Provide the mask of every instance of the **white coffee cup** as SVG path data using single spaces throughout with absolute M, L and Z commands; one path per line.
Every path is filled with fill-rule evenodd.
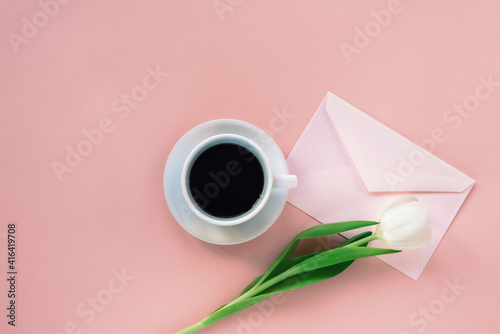
M 201 219 L 209 223 L 220 226 L 231 226 L 241 224 L 249 220 L 259 213 L 265 206 L 271 194 L 273 187 L 288 188 L 294 188 L 297 184 L 297 179 L 295 175 L 274 175 L 269 160 L 263 150 L 254 142 L 246 137 L 234 134 L 220 134 L 208 138 L 197 145 L 190 153 L 184 163 L 181 174 L 181 186 L 182 194 L 190 210 Z M 226 218 L 224 217 L 217 217 L 210 214 L 201 209 L 194 199 L 189 187 L 189 175 L 194 162 L 204 151 L 213 146 L 226 143 L 240 145 L 252 153 L 258 160 L 262 168 L 264 179 L 263 189 L 260 196 L 251 209 L 235 217 Z M 245 189 L 240 190 L 245 192 Z

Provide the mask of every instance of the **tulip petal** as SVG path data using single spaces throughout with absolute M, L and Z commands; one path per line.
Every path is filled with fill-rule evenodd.
M 432 227 L 430 223 L 429 213 L 428 209 L 423 206 L 413 197 L 404 197 L 390 205 L 390 208 L 385 210 L 381 216 L 380 223 L 376 230 L 376 234 L 379 239 L 386 247 L 400 249 L 409 249 L 427 246 L 431 243 L 432 231 Z M 397 202 L 399 205 L 394 206 Z
M 394 201 L 382 212 L 381 216 L 386 212 L 390 210 L 403 204 L 409 203 L 412 202 L 418 202 L 418 200 L 416 197 L 412 196 L 404 196 L 400 197 Z

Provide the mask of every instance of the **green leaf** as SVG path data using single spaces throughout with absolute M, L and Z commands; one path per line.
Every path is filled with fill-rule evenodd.
M 283 261 L 275 268 L 274 275 L 267 278 L 267 280 L 272 277 L 276 276 L 276 275 L 285 271 L 299 263 L 305 260 L 321 253 L 322 252 L 315 252 L 317 253 L 312 253 L 300 256 L 290 258 Z M 348 240 L 336 248 L 345 246 L 351 243 L 362 239 L 372 234 L 372 232 L 368 231 L 367 232 L 363 232 L 359 234 Z
M 265 294 L 261 294 L 257 296 L 252 297 L 243 299 L 235 303 L 231 303 L 227 304 L 223 307 L 220 308 L 216 311 L 207 317 L 202 321 L 203 325 L 208 326 L 214 323 L 232 315 L 263 300 L 277 293 L 267 293 Z
M 302 287 L 328 279 L 337 275 L 341 273 L 351 265 L 355 260 L 351 260 L 334 265 L 310 271 L 297 275 L 287 278 L 260 293 L 266 294 L 269 293 L 277 293 L 290 290 L 296 289 Z
M 342 248 L 337 248 L 320 253 L 297 264 L 281 274 L 286 278 L 300 274 L 309 271 L 330 266 L 336 264 L 361 258 L 392 253 L 401 252 L 397 250 L 381 248 L 361 247 L 340 247 Z
M 297 235 L 282 252 L 273 263 L 265 274 L 261 276 L 259 280 L 254 283 L 252 287 L 248 288 L 246 292 L 253 288 L 254 286 L 259 285 L 270 278 L 276 276 L 278 273 L 277 268 L 282 262 L 290 257 L 296 249 L 301 239 L 319 237 L 343 232 L 354 229 L 379 224 L 374 221 L 349 221 L 347 222 L 332 223 L 317 225 L 305 230 Z
M 346 246 L 347 245 L 356 241 L 363 239 L 373 234 L 372 233 L 371 231 L 365 231 L 367 232 L 363 232 L 347 240 L 339 246 L 337 248 Z M 365 245 L 366 247 L 366 244 Z
M 378 224 L 378 222 L 372 221 L 349 221 L 345 222 L 331 223 L 317 225 L 305 230 L 297 235 L 295 238 L 296 239 L 310 238 L 324 236 L 332 234 L 335 234 L 358 228 L 370 226 Z
M 304 260 L 285 271 L 266 281 L 260 285 L 255 287 L 252 295 L 255 296 L 269 291 L 276 292 L 284 291 L 297 288 L 329 278 L 336 275 L 346 269 L 351 263 L 345 263 L 360 258 L 372 256 L 399 252 L 399 250 L 394 250 L 390 249 L 361 247 L 342 247 L 323 252 Z M 293 279 L 300 275 L 309 272 L 301 280 Z M 279 287 L 273 289 L 269 289 L 276 285 Z M 344 265 L 333 266 L 344 263 Z
M 268 289 L 260 293 L 267 293 L 272 292 L 276 293 L 294 289 L 318 282 L 335 276 L 342 272 L 355 261 L 351 260 L 330 266 L 314 270 L 298 275 L 292 276 L 272 286 Z M 280 273 L 307 259 L 320 253 L 314 253 L 296 257 L 294 257 L 284 261 L 278 268 L 280 268 Z M 373 233 L 368 231 L 369 232 L 363 232 L 346 241 L 338 247 L 342 247 L 371 235 Z M 364 248 L 367 244 L 359 246 Z
M 200 322 L 186 329 L 186 333 L 191 333 L 226 318 L 277 293 L 298 288 L 330 278 L 339 274 L 351 265 L 356 259 L 371 256 L 401 252 L 398 250 L 366 247 L 368 242 L 374 239 L 371 232 L 363 232 L 345 242 L 336 248 L 321 252 L 292 257 L 291 256 L 296 249 L 301 239 L 319 237 L 343 232 L 354 229 L 379 224 L 373 221 L 352 221 L 348 222 L 318 225 L 299 233 L 288 245 L 273 263 L 265 274 L 253 280 L 236 299 L 222 306 Z M 347 247 L 349 244 L 367 238 L 354 246 Z
M 309 285 L 338 275 L 351 265 L 355 259 L 370 256 L 400 252 L 397 250 L 378 248 L 368 248 L 366 243 L 355 247 L 344 247 L 354 242 L 370 236 L 372 232 L 363 232 L 348 240 L 338 247 L 330 250 L 289 258 L 297 246 L 296 244 L 303 238 L 326 235 L 326 231 L 332 231 L 360 224 L 372 225 L 376 222 L 347 222 L 352 224 L 345 224 L 338 226 L 304 231 L 298 235 L 293 240 L 273 264 L 273 270 L 269 270 L 266 274 L 256 278 L 243 290 L 239 297 L 229 303 L 222 306 L 202 321 L 203 326 L 208 326 L 234 314 L 263 300 L 275 294 Z M 242 296 L 248 292 L 251 292 L 246 296 Z
M 277 266 L 273 272 L 273 275 L 270 275 L 263 281 L 259 283 L 261 284 L 268 280 L 285 271 L 304 260 L 316 255 L 320 253 L 318 252 L 290 258 L 284 260 Z M 349 239 L 338 247 L 343 247 L 351 243 L 362 239 L 372 234 L 372 232 L 368 231 L 367 232 L 363 232 Z M 321 279 L 314 281 L 316 282 L 328 278 L 332 277 L 338 274 L 347 268 L 353 261 L 351 261 L 346 265 L 342 264 L 338 264 L 339 268 L 338 269 L 331 268 L 324 271 L 328 271 L 332 273 L 331 276 Z M 252 288 L 259 282 L 263 275 L 261 275 L 255 279 L 241 292 L 239 296 L 243 295 Z M 312 282 L 307 284 L 315 283 L 311 281 Z M 337 271 L 337 274 L 333 274 Z M 290 288 L 289 290 L 295 288 Z M 340 268 L 343 268 L 342 271 Z M 289 279 L 292 280 L 292 278 Z
M 260 276 L 255 279 L 246 287 L 244 289 L 240 294 L 239 296 L 243 295 L 245 293 L 250 290 L 253 286 L 255 286 L 258 281 L 259 281 L 262 276 L 262 275 Z

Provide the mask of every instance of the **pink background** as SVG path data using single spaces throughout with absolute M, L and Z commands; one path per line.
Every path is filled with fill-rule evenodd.
M 264 271 L 294 234 L 318 223 L 288 203 L 280 219 L 263 236 L 238 246 L 215 246 L 197 240 L 182 229 L 172 217 L 164 200 L 162 181 L 164 165 L 175 142 L 193 126 L 216 118 L 236 118 L 268 129 L 278 110 L 295 115 L 281 130 L 270 132 L 287 156 L 328 89 L 419 145 L 440 127 L 445 137 L 433 149 L 434 154 L 478 181 L 417 283 L 375 258 L 359 260 L 339 277 L 284 294 L 263 313 L 256 305 L 207 329 L 203 333 L 455 333 L 500 333 L 498 317 L 500 290 L 498 283 L 499 226 L 497 197 L 500 184 L 499 133 L 500 86 L 496 86 L 471 114 L 448 114 L 447 110 L 474 95 L 480 76 L 500 82 L 500 1 L 402 1 L 381 29 L 371 12 L 388 8 L 388 1 L 255 1 L 221 0 L 227 10 L 219 16 L 212 1 L 74 1 L 51 8 L 53 18 L 40 13 L 39 1 L 4 1 L 0 2 L 0 151 L 0 283 L 0 333 L 172 333 L 200 320 L 214 309 L 234 298 L 247 283 Z M 17 327 L 6 326 L 6 243 L 7 223 L 17 223 L 18 257 Z M 114 129 L 74 168 L 59 180 L 52 166 L 53 162 L 65 163 L 67 145 L 74 149 L 85 137 L 82 131 L 94 129 L 107 118 Z M 143 82 L 148 66 L 170 74 L 127 114 L 113 112 L 111 105 Z M 40 27 L 14 49 L 10 32 L 22 37 L 23 17 L 33 23 L 33 14 Z M 341 50 L 342 42 L 354 46 L 357 29 L 371 29 L 369 39 L 357 38 L 358 52 L 346 57 Z M 93 316 L 87 303 L 94 298 L 107 301 Z M 113 273 L 124 270 L 130 279 L 121 288 Z M 447 281 L 461 285 L 461 290 L 449 291 Z M 445 122 L 446 115 L 455 117 L 453 122 Z

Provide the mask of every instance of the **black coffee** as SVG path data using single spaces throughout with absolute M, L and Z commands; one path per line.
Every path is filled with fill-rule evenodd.
M 193 163 L 188 177 L 190 193 L 194 200 L 201 209 L 212 216 L 223 218 L 230 218 L 239 216 L 249 211 L 259 199 L 262 193 L 264 185 L 264 175 L 262 167 L 257 157 L 247 149 L 240 145 L 228 143 L 214 145 L 202 152 Z

